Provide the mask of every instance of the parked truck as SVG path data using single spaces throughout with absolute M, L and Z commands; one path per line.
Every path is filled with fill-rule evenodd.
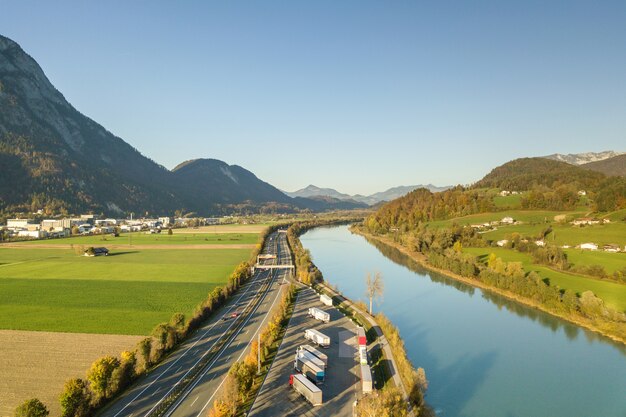
M 311 353 L 305 350 L 298 349 L 296 352 L 297 357 L 305 359 L 310 361 L 320 368 L 324 369 L 326 368 L 326 364 L 320 359 Z
M 313 347 L 309 345 L 302 345 L 297 349 L 307 351 L 315 356 L 320 359 L 324 364 L 326 368 L 328 365 L 328 356 Z
M 293 389 L 301 395 L 314 406 L 321 405 L 322 403 L 322 390 L 314 384 L 301 374 L 294 374 L 289 376 L 291 377 L 289 382 Z
M 325 372 L 323 368 L 314 363 L 309 357 L 301 356 L 296 352 L 294 363 L 294 369 L 304 375 L 312 381 L 318 384 L 323 384 L 325 379 Z
M 324 348 L 328 348 L 330 345 L 330 338 L 322 333 L 314 329 L 307 329 L 304 334 L 305 338 Z
M 371 370 L 369 365 L 360 365 L 361 371 L 362 393 L 368 393 L 372 392 L 373 389 L 372 380 Z
M 308 309 L 308 315 L 318 320 L 320 320 L 326 323 L 330 322 L 330 314 L 320 309 L 315 307 L 312 307 Z
M 362 365 L 366 365 L 368 364 L 367 349 L 364 347 L 359 347 L 359 354 L 360 364 Z
M 359 349 L 361 347 L 366 347 L 367 343 L 367 341 L 365 331 L 363 327 L 357 327 L 357 336 Z
M 320 300 L 324 305 L 329 306 L 333 306 L 333 302 L 331 297 L 330 297 L 325 294 L 321 294 L 320 296 Z

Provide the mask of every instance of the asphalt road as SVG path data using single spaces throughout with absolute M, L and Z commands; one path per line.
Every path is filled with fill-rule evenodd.
M 280 348 L 261 389 L 248 415 L 256 417 L 290 416 L 323 417 L 351 417 L 353 404 L 360 394 L 360 379 L 357 361 L 356 325 L 333 307 L 328 307 L 319 302 L 319 297 L 312 289 L 306 288 L 299 293 L 292 317 Z M 312 344 L 303 337 L 306 328 L 315 328 L 331 338 L 331 346 L 327 349 L 317 348 L 328 356 L 328 365 L 325 383 L 319 387 L 323 390 L 323 405 L 314 407 L 289 386 L 289 375 L 294 373 L 293 366 L 294 356 L 298 345 Z M 317 307 L 329 313 L 332 320 L 326 324 L 307 316 L 308 307 Z
M 145 416 L 155 409 L 203 357 L 209 353 L 212 347 L 232 329 L 236 330 L 206 368 L 169 410 L 167 415 L 178 416 L 198 416 L 206 414 L 219 390 L 232 363 L 244 357 L 252 341 L 263 324 L 272 307 L 278 304 L 283 282 L 288 270 L 257 270 L 253 276 L 227 303 L 216 315 L 210 319 L 162 363 L 136 383 L 116 401 L 99 414 L 108 417 L 127 417 Z M 284 233 L 275 233 L 266 242 L 263 253 L 277 255 L 277 259 L 265 263 L 290 263 L 291 260 Z M 255 307 L 250 313 L 238 320 L 222 318 L 236 311 L 244 311 L 248 305 Z M 259 304 L 254 303 L 258 298 L 262 298 Z

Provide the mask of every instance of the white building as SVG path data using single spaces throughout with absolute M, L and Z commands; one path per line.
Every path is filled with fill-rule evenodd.
M 500 240 L 496 242 L 497 246 L 501 247 L 505 246 L 508 242 L 508 240 L 506 239 L 502 239 L 504 240 Z
M 587 250 L 592 250 L 594 251 L 598 249 L 598 245 L 594 243 L 590 243 L 590 242 L 588 243 L 583 243 L 578 246 L 580 249 Z
M 512 218 L 513 217 L 507 216 L 503 218 L 502 217 L 501 223 L 506 224 L 512 224 L 516 221 Z

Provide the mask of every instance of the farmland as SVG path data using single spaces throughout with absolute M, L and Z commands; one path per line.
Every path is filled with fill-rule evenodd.
M 195 307 L 215 286 L 222 285 L 237 264 L 248 259 L 258 235 L 253 233 L 231 234 L 216 234 L 225 239 L 235 238 L 246 243 L 247 248 L 224 249 L 222 241 L 215 239 L 215 234 L 185 234 L 186 240 L 180 238 L 174 243 L 166 239 L 180 236 L 162 236 L 134 234 L 133 243 L 137 241 L 142 245 L 111 251 L 110 257 L 81 257 L 75 246 L 106 246 L 101 237 L 91 236 L 68 239 L 48 240 L 44 243 L 59 242 L 58 250 L 54 244 L 47 248 L 31 247 L 37 243 L 25 242 L 16 247 L 0 247 L 0 328 L 6 329 L 138 335 L 148 335 L 155 325 L 170 318 L 173 313 L 182 312 L 189 315 Z M 204 249 L 189 249 L 185 242 L 195 245 L 203 245 Z M 73 249 L 66 246 L 68 241 L 77 241 Z
M 60 412 L 58 397 L 66 380 L 73 377 L 84 377 L 87 370 L 93 361 L 107 354 L 118 355 L 121 351 L 131 349 L 142 338 L 137 336 L 74 334 L 0 330 L 0 400 L 0 416 L 5 417 L 13 416 L 13 412 L 16 406 L 27 398 L 37 397 L 49 406 L 52 416 L 58 416 Z

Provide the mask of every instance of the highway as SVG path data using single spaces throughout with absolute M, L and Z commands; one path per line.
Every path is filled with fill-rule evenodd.
M 116 401 L 98 415 L 109 417 L 133 417 L 154 415 L 157 411 L 166 416 L 204 416 L 216 398 L 231 365 L 245 356 L 252 340 L 256 339 L 258 331 L 266 323 L 268 314 L 280 301 L 282 285 L 289 271 L 284 269 L 264 270 L 257 269 L 250 280 L 233 295 L 223 308 L 172 353 L 166 360 L 137 382 Z M 277 255 L 275 259 L 264 259 L 265 264 L 291 264 L 291 258 L 284 233 L 273 233 L 266 241 L 263 254 Z M 182 392 L 165 412 L 161 411 L 172 397 L 172 393 L 179 391 L 183 388 Z M 210 359 L 203 370 L 197 374 L 198 366 Z M 224 319 L 235 312 L 240 312 L 240 317 Z M 189 376 L 198 375 L 189 383 Z

